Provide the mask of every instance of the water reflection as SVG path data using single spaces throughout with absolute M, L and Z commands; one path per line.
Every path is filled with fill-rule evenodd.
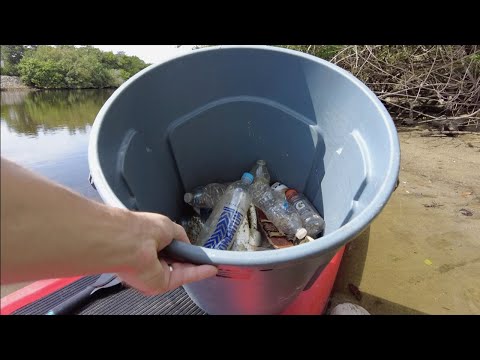
M 1 92 L 1 151 L 2 155 L 84 195 L 98 200 L 99 196 L 90 186 L 87 179 L 89 173 L 87 155 L 90 128 L 98 112 L 113 90 L 96 90 L 13 92 Z
M 2 92 L 1 97 L 1 117 L 7 124 L 9 129 L 22 134 L 33 136 L 37 136 L 40 130 L 45 133 L 55 131 L 59 129 L 68 129 L 69 133 L 73 135 L 77 132 L 86 133 L 87 126 L 91 125 L 98 111 L 111 94 L 113 90 L 74 90 L 72 91 L 45 91 L 23 92 Z

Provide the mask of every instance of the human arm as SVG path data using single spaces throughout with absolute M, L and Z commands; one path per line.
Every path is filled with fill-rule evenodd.
M 135 212 L 107 206 L 83 197 L 64 187 L 54 183 L 1 157 L 1 279 L 3 283 L 113 272 L 118 273 L 124 281 L 145 293 L 150 294 L 168 291 L 189 282 L 203 279 L 216 274 L 217 269 L 209 265 L 197 265 L 181 263 L 172 263 L 172 272 L 165 260 L 158 257 L 158 252 L 169 244 L 173 239 L 190 242 L 183 228 L 164 215 L 142 212 Z

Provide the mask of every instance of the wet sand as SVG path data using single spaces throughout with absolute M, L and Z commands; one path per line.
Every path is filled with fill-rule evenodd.
M 335 292 L 332 299 L 332 305 L 346 301 L 359 304 L 373 314 L 480 314 L 480 134 L 463 135 L 456 138 L 421 137 L 422 132 L 399 129 L 402 154 L 400 184 L 383 211 L 374 221 L 369 231 L 349 244 L 345 253 L 334 288 Z M 361 300 L 357 300 L 348 287 L 349 283 L 357 286 L 361 293 Z

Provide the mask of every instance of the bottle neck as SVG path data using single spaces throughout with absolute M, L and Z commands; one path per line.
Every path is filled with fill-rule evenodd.
M 247 186 L 252 184 L 249 180 L 243 179 L 241 181 L 242 184 L 247 185 Z

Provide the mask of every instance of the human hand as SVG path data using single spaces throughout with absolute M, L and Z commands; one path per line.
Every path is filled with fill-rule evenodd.
M 217 273 L 217 268 L 211 265 L 196 265 L 188 263 L 184 263 L 174 262 L 169 266 L 164 258 L 159 257 L 158 253 L 175 239 L 183 242 L 190 243 L 186 233 L 183 227 L 175 223 L 165 216 L 158 214 L 142 212 L 132 212 L 133 220 L 132 224 L 139 235 L 134 241 L 138 241 L 138 247 L 133 257 L 132 266 L 127 271 L 118 272 L 118 275 L 129 285 L 148 295 L 163 293 L 174 289 L 184 284 L 204 279 L 213 276 Z

